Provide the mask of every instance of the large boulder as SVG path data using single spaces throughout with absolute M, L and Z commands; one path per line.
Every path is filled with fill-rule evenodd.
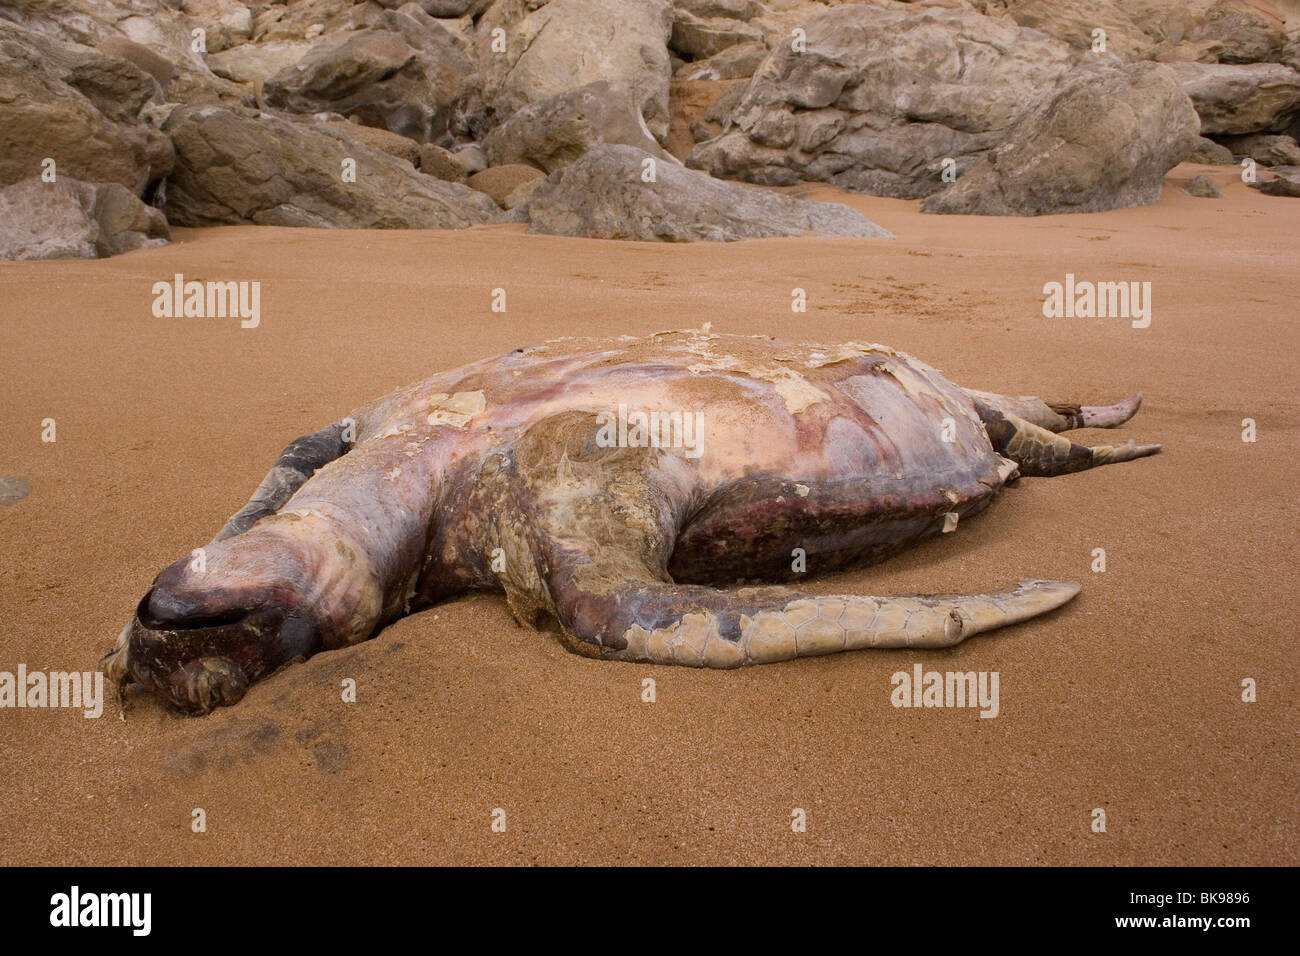
M 674 17 L 669 45 L 671 50 L 685 59 L 692 61 L 706 59 L 738 44 L 764 40 L 762 31 L 741 21 L 722 18 L 700 18 L 679 8 Z
M 44 159 L 54 159 L 57 176 L 96 182 L 118 182 L 139 196 L 150 182 L 171 170 L 172 150 L 168 138 L 139 120 L 142 107 L 159 92 L 155 79 L 126 60 L 82 46 L 62 42 L 0 20 L 0 185 L 14 183 L 42 172 Z
M 725 80 L 752 77 L 765 60 L 769 52 L 765 42 L 760 40 L 731 46 L 706 59 L 683 63 L 674 71 L 674 80 Z
M 175 62 L 163 56 L 150 48 L 134 42 L 119 34 L 105 36 L 96 46 L 101 53 L 128 61 L 154 78 L 162 92 L 166 93 L 172 82 L 177 70 Z
M 489 198 L 465 187 L 418 173 L 409 163 L 357 142 L 327 124 L 300 124 L 276 117 L 209 107 L 177 108 L 163 125 L 177 147 L 177 168 L 167 184 L 165 213 L 174 225 L 256 224 L 350 228 L 458 228 L 492 221 L 500 211 Z M 345 159 L 355 160 L 355 183 L 343 180 Z
M 795 236 L 810 232 L 817 235 L 852 237 L 886 237 L 890 236 L 855 210 L 841 204 L 803 201 L 762 189 L 724 182 L 677 164 L 655 162 L 647 153 L 630 146 L 597 144 L 572 164 L 552 174 L 535 190 L 526 206 L 530 232 L 596 238 L 660 241 L 726 241 L 777 236 Z M 653 181 L 646 182 L 646 170 L 653 167 Z
M 625 84 L 633 90 L 636 102 L 653 136 L 661 142 L 666 138 L 669 122 L 670 59 L 667 46 L 672 24 L 672 8 L 668 0 L 552 0 L 540 6 L 533 0 L 497 0 L 477 22 L 478 60 L 484 76 L 484 96 L 501 119 L 528 105 L 600 80 Z M 494 49 L 504 37 L 504 53 Z
M 1127 60 L 1149 59 L 1155 55 L 1159 45 L 1156 39 L 1145 32 L 1140 24 L 1134 21 L 1119 4 L 1105 0 L 1006 0 L 1006 16 L 1019 25 L 1039 30 L 1079 50 L 1092 51 L 1097 40 L 1104 37 L 1104 52 L 1115 54 Z M 1101 38 L 1096 32 L 1103 31 Z
M 482 144 L 488 160 L 493 165 L 527 163 L 549 172 L 570 164 L 598 142 L 634 146 L 668 162 L 677 162 L 658 145 L 642 118 L 634 93 L 629 86 L 602 81 L 556 95 L 523 108 L 487 135 Z
M 387 28 L 366 29 L 323 41 L 291 65 L 265 80 L 262 93 L 268 106 L 299 113 L 337 112 L 366 125 L 380 127 L 421 142 L 450 143 L 459 137 L 476 135 L 482 126 L 478 79 L 467 46 L 443 26 L 422 13 L 413 3 L 399 11 L 385 11 L 383 22 Z
M 251 89 L 213 74 L 205 57 L 247 39 L 243 18 L 247 11 L 244 5 L 223 0 L 200 0 L 191 7 L 195 15 L 184 12 L 178 0 L 133 0 L 130 4 L 103 3 L 99 8 L 116 11 L 116 19 L 112 18 L 108 37 L 122 36 L 174 65 L 174 77 L 165 86 L 167 97 L 171 102 L 243 104 L 252 103 Z M 204 45 L 196 44 L 194 30 L 204 29 Z
M 1261 179 L 1251 184 L 1252 187 L 1268 195 L 1295 198 L 1300 198 L 1300 166 L 1290 166 L 1288 167 L 1275 167 L 1270 171 L 1274 174 L 1274 178 L 1266 180 Z
M 1249 157 L 1262 164 L 1272 166 L 1300 166 L 1300 146 L 1292 136 L 1278 134 L 1249 134 L 1244 136 L 1228 137 L 1222 138 L 1221 143 L 1235 157 Z
M 1100 64 L 1081 68 L 1069 76 L 1060 92 L 1044 102 L 1017 126 L 1006 142 L 981 160 L 948 189 L 925 200 L 924 212 L 995 215 L 1033 215 L 1099 211 L 1157 202 L 1165 173 L 1184 159 L 1196 143 L 1200 121 L 1173 71 L 1165 65 L 1144 62 L 1124 65 Z
M 208 56 L 207 63 L 212 72 L 218 76 L 237 83 L 258 84 L 275 75 L 296 65 L 312 48 L 313 44 L 305 40 L 276 40 L 263 43 L 245 43 Z
M 1206 137 L 1197 137 L 1183 160 L 1185 162 L 1216 165 L 1234 164 L 1236 161 L 1231 150 Z
M 1006 132 L 1072 67 L 1076 54 L 1067 46 L 1036 31 L 964 10 L 940 10 L 852 5 L 831 9 L 808 24 L 804 52 L 788 41 L 780 43 L 748 83 L 721 136 L 697 145 L 687 163 L 722 177 L 779 185 L 819 179 L 851 190 L 904 198 L 920 198 L 942 188 L 941 172 L 950 159 L 960 174 L 1005 138 Z
M 295 0 L 291 3 L 274 3 L 263 7 L 254 17 L 252 38 L 255 43 L 310 40 L 322 36 L 332 36 L 358 27 L 364 14 L 364 6 L 356 4 L 354 0 Z
M 180 9 L 189 18 L 193 26 L 204 30 L 204 44 L 207 52 L 214 53 L 248 42 L 252 35 L 253 19 L 249 7 L 237 0 L 181 0 Z
M 170 237 L 168 224 L 160 211 L 143 203 L 135 194 L 119 183 L 95 184 L 62 177 L 51 183 L 36 176 L 0 189 L 0 259 L 103 258 L 136 249 L 166 244 Z
M 488 6 L 491 0 L 414 0 L 426 14 L 438 18 L 455 18 L 476 15 Z M 404 5 L 407 0 L 375 0 L 383 7 L 396 7 Z
M 1280 64 L 1268 63 L 1242 64 L 1215 64 L 1184 62 L 1173 65 L 1201 120 L 1204 135 L 1236 135 L 1266 131 L 1285 131 L 1300 113 L 1300 73 Z
M 1273 60 L 1285 42 L 1285 18 L 1274 5 L 1266 0 L 1126 0 L 1129 14 L 1144 24 L 1148 30 L 1158 29 L 1161 35 L 1174 42 L 1174 48 L 1163 55 L 1168 59 L 1231 63 L 1248 63 Z
M 517 195 L 516 190 L 543 179 L 546 175 L 532 166 L 521 164 L 496 165 L 469 176 L 466 183 L 469 187 L 487 195 L 499 205 L 505 208 L 513 208 L 514 203 L 510 201 L 512 196 Z
M 1105 31 L 1106 51 L 1130 60 L 1148 59 L 1243 63 L 1274 59 L 1285 40 L 1284 18 L 1268 0 L 973 0 L 975 8 L 1011 19 L 1021 25 L 1035 28 L 1080 49 L 1092 49 L 1095 29 Z
M 679 13 L 683 12 L 701 18 L 721 18 L 744 21 L 746 22 L 765 12 L 767 8 L 757 0 L 674 0 L 675 10 Z

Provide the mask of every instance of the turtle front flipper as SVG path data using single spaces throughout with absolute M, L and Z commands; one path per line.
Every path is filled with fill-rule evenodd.
M 278 511 L 307 480 L 320 468 L 344 455 L 349 447 L 346 426 L 341 422 L 336 422 L 318 431 L 298 438 L 288 444 L 245 506 L 230 518 L 214 540 L 219 541 L 243 533 L 259 520 Z

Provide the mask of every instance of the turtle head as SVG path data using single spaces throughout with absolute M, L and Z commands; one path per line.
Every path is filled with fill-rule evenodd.
M 339 537 L 272 518 L 237 536 L 206 545 L 163 569 L 138 604 L 134 616 L 100 666 L 119 687 L 135 682 L 182 710 L 200 714 L 240 700 L 249 686 L 294 659 L 309 657 L 322 647 L 343 645 L 368 635 L 379 617 L 377 590 L 352 550 Z

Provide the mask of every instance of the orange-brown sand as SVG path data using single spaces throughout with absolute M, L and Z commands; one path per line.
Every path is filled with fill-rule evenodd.
M 1166 444 L 1159 458 L 1011 486 L 981 517 L 882 566 L 809 582 L 815 592 L 894 593 L 1002 588 L 1025 576 L 1081 580 L 1084 594 L 1059 613 L 940 652 L 859 652 L 723 673 L 595 661 L 566 653 L 553 634 L 517 628 L 499 596 L 477 594 L 400 621 L 368 643 L 293 666 L 253 688 L 238 706 L 189 720 L 139 698 L 123 723 L 111 705 L 98 721 L 67 711 L 0 710 L 0 853 L 5 863 L 965 863 L 1192 864 L 1300 862 L 1294 602 L 1297 594 L 1296 203 L 1247 190 L 1233 167 L 1174 169 L 1158 206 L 1094 215 L 1012 220 L 921 216 L 916 204 L 802 188 L 801 195 L 847 200 L 899 237 L 891 242 L 802 239 L 679 246 L 527 236 L 520 225 L 447 232 L 363 232 L 252 228 L 178 230 L 174 245 L 104 260 L 0 265 L 0 474 L 27 478 L 33 493 L 0 512 L 0 670 L 90 668 L 110 646 L 158 569 L 208 539 L 257 484 L 285 442 L 398 385 L 486 355 L 572 333 L 637 334 L 712 321 L 714 329 L 819 341 L 876 340 L 914 353 L 966 386 L 1104 403 L 1141 389 L 1147 404 L 1122 435 Z M 262 282 L 262 326 L 242 331 L 235 320 L 154 318 L 150 286 L 174 275 Z M 1070 272 L 1082 279 L 1151 281 L 1154 319 L 1146 330 L 1121 319 L 1044 319 L 1041 286 Z M 893 708 L 890 675 L 919 661 L 928 669 L 999 671 L 1001 714 Z M 1176 186 L 1206 170 L 1224 187 L 1223 200 L 1188 198 Z M 791 313 L 792 288 L 807 290 L 808 313 Z M 341 702 L 342 678 L 358 681 L 358 703 Z M 1242 679 L 1258 681 L 1258 702 L 1242 703 Z M 496 287 L 507 289 L 507 314 L 489 310 Z M 44 418 L 57 420 L 57 443 L 40 442 Z M 807 833 L 791 832 L 792 809 L 807 811 Z M 1257 421 L 1258 442 L 1242 443 L 1242 419 Z M 657 703 L 641 702 L 644 677 L 657 681 Z M 1091 832 L 1093 808 L 1106 809 L 1106 833 Z M 191 832 L 193 809 L 205 809 L 207 833 Z M 1091 571 L 1094 548 L 1106 549 L 1106 573 Z M 506 832 L 491 831 L 493 809 L 506 810 Z

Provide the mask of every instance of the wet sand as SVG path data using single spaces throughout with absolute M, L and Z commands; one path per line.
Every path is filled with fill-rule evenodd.
M 0 511 L 0 670 L 93 668 L 160 567 L 204 542 L 242 505 L 285 443 L 385 391 L 470 360 L 566 334 L 640 334 L 712 321 L 714 329 L 826 342 L 879 341 L 918 355 L 965 386 L 1103 404 L 1141 389 L 1146 407 L 1118 437 L 1165 443 L 1161 457 L 1056 479 L 1023 479 L 973 521 L 882 566 L 809 582 L 815 593 L 895 593 L 1003 588 L 1026 576 L 1081 580 L 1084 594 L 1058 613 L 939 652 L 859 652 L 724 673 L 601 662 L 567 654 L 553 634 L 517 628 L 499 595 L 473 595 L 398 622 L 365 645 L 316 657 L 255 686 L 237 707 L 189 720 L 141 698 L 122 722 L 112 707 L 97 721 L 69 711 L 0 710 L 0 855 L 5 863 L 861 863 L 1294 864 L 1300 862 L 1295 635 L 1297 356 L 1297 203 L 1247 190 L 1232 167 L 1176 168 L 1157 207 L 1022 220 L 921 216 L 917 204 L 800 187 L 802 196 L 844 199 L 898 236 L 892 241 L 801 239 L 679 246 L 527 236 L 518 225 L 449 232 L 351 232 L 240 227 L 177 231 L 175 244 L 104 261 L 0 264 L 0 475 L 26 478 L 32 494 Z M 150 286 L 180 271 L 187 278 L 261 281 L 261 327 L 244 331 L 234 319 L 155 319 Z M 1154 311 L 1149 329 L 1122 319 L 1044 319 L 1042 286 L 1069 273 L 1088 280 L 1150 280 Z M 892 708 L 890 676 L 919 662 L 927 669 L 1000 672 L 1000 711 Z M 1192 199 L 1175 187 L 1206 170 L 1223 186 L 1223 200 Z M 808 313 L 791 313 L 792 288 L 807 290 Z M 356 678 L 358 703 L 340 701 L 343 678 Z M 42 419 L 57 420 L 57 443 L 40 442 Z M 506 288 L 508 312 L 491 312 L 492 289 Z M 1258 702 L 1241 702 L 1242 679 L 1258 681 Z M 642 678 L 655 678 L 658 702 L 641 702 Z M 792 809 L 807 811 L 807 833 L 790 831 Z M 1091 832 L 1092 809 L 1106 809 L 1107 833 Z M 1258 442 L 1240 440 L 1245 417 L 1257 420 Z M 1093 548 L 1106 549 L 1106 573 L 1091 571 Z M 191 832 L 196 807 L 206 811 L 207 833 Z M 506 832 L 491 831 L 493 809 L 506 810 Z M 1116 433 L 1078 432 L 1094 444 Z

